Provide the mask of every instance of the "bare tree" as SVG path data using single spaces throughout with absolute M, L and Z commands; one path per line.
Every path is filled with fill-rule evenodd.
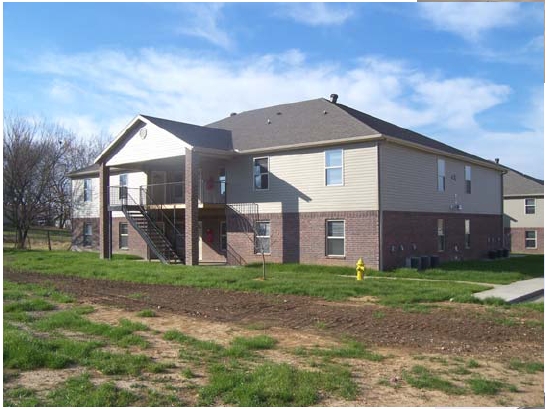
M 260 253 L 262 260 L 262 279 L 266 280 L 266 254 L 270 253 L 270 250 L 274 242 L 271 238 L 270 223 L 259 219 L 258 203 L 239 203 L 237 204 L 231 204 L 226 207 L 226 216 L 228 223 L 228 229 L 234 233 L 242 233 L 253 245 L 255 255 Z
M 3 161 L 4 215 L 12 223 L 16 230 L 16 247 L 25 248 L 29 227 L 39 219 L 47 215 L 49 206 L 48 199 L 48 193 L 55 170 L 66 149 L 64 139 L 66 132 L 60 127 L 42 122 L 38 123 L 18 117 L 4 118 L 3 137 Z

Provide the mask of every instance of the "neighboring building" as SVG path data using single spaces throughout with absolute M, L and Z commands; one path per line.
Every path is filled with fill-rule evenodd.
M 255 246 L 265 249 L 267 261 L 354 265 L 361 256 L 368 267 L 386 269 L 404 265 L 410 256 L 437 255 L 443 261 L 486 257 L 488 251 L 502 248 L 502 166 L 337 103 L 336 96 L 331 100 L 319 99 L 275 106 L 235 114 L 204 127 L 141 115 L 137 116 L 102 153 L 91 170 L 73 173 L 74 190 L 81 193 L 75 199 L 79 203 L 86 191 L 92 202 L 74 211 L 74 241 L 101 249 L 101 257 L 107 257 L 128 241 L 127 251 L 141 256 L 183 261 L 188 265 L 208 261 L 242 264 L 261 260 Z M 120 174 L 127 174 L 124 188 L 119 178 Z
M 521 173 L 513 169 L 510 169 L 503 177 L 504 190 L 503 194 L 504 200 L 504 226 L 506 237 L 506 243 L 512 252 L 517 253 L 544 254 L 543 238 L 544 216 L 543 217 L 544 205 L 544 181 L 529 176 Z

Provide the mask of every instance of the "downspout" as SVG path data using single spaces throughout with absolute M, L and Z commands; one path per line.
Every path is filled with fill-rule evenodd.
M 505 237 L 504 216 L 504 192 L 503 179 L 503 175 L 509 172 L 502 170 L 501 173 L 501 185 L 500 183 L 501 188 L 500 189 L 501 195 L 500 200 L 501 198 L 501 230 L 502 244 L 502 248 L 506 248 Z
M 378 242 L 379 270 L 382 271 L 383 269 L 383 256 L 382 252 L 383 246 L 383 215 L 381 203 L 381 181 L 380 158 L 380 153 L 381 141 L 377 141 L 377 197 L 379 217 L 379 238 Z

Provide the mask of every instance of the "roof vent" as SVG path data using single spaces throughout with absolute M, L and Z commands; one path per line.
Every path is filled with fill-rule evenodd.
M 232 112 L 230 115 L 232 118 L 232 116 L 236 116 L 238 114 L 236 112 Z
M 336 104 L 338 99 L 338 94 L 332 94 L 330 95 L 331 101 L 332 103 Z
M 267 119 L 267 124 L 271 124 L 271 120 L 269 119 Z
M 323 114 L 326 115 L 327 113 L 326 109 L 325 111 L 324 109 Z
M 499 164 L 500 159 L 499 158 L 495 158 L 495 163 L 498 164 Z

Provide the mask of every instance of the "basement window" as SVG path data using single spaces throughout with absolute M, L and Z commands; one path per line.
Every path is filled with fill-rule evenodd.
M 535 229 L 530 231 L 525 231 L 525 248 L 528 249 L 536 249 L 537 247 L 537 237 Z
M 326 239 L 326 256 L 345 256 L 345 220 L 328 220 L 326 223 L 327 236 Z
M 92 224 L 90 223 L 84 223 L 83 236 L 83 246 L 86 247 L 91 247 L 92 245 Z
M 119 223 L 119 248 L 122 249 L 128 249 L 128 223 Z
M 255 232 L 254 253 L 257 254 L 271 254 L 270 241 L 270 221 L 258 221 L 255 225 Z
M 438 245 L 438 251 L 442 252 L 445 251 L 445 246 L 446 248 L 445 242 L 444 221 L 444 219 L 438 219 L 437 221 L 437 225 Z
M 465 247 L 466 249 L 470 249 L 470 221 L 469 219 L 465 219 Z

